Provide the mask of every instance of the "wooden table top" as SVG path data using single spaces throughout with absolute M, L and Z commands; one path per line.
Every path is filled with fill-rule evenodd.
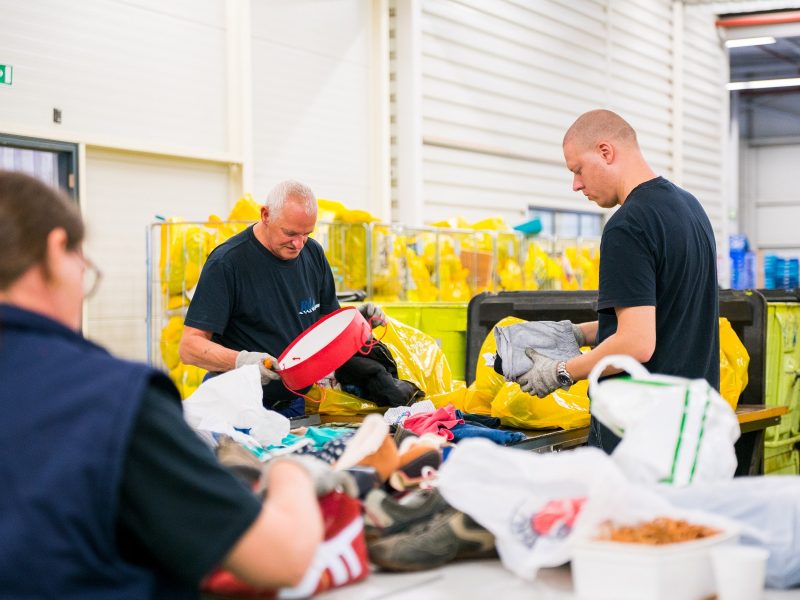
M 784 406 L 754 405 L 739 405 L 735 411 L 740 424 L 781 416 L 788 413 L 788 407 Z

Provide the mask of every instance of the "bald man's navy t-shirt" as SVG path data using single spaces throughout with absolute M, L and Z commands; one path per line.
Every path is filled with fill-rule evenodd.
M 600 277 L 598 303 L 598 343 L 613 334 L 617 329 L 616 307 L 656 306 L 656 349 L 651 359 L 644 366 L 652 372 L 691 378 L 705 378 L 715 389 L 719 390 L 719 312 L 715 238 L 709 219 L 699 202 L 693 195 L 660 176 L 634 187 L 624 203 L 608 221 L 603 231 L 600 253 Z

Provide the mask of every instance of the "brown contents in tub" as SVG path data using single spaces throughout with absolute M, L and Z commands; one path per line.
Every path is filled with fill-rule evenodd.
M 684 520 L 663 517 L 631 526 L 614 526 L 608 521 L 602 527 L 598 540 L 655 545 L 683 542 L 705 538 L 721 533 L 719 529 L 690 523 Z

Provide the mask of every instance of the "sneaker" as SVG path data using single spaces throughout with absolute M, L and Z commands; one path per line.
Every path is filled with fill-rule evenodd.
M 381 482 L 385 482 L 398 467 L 398 456 L 397 447 L 392 438 L 388 433 L 388 426 L 380 415 L 374 414 L 368 414 L 355 434 L 347 442 L 344 451 L 334 465 L 334 470 L 342 470 L 357 465 L 373 467 L 379 475 Z
M 457 559 L 484 558 L 496 557 L 495 540 L 493 535 L 479 525 L 467 515 L 452 508 L 449 508 L 433 517 L 429 522 L 419 524 L 403 532 L 368 542 L 369 557 L 374 564 L 388 571 L 415 571 L 436 568 Z
M 416 524 L 430 520 L 435 514 L 451 508 L 437 490 L 422 490 L 406 495 L 400 502 L 380 488 L 368 493 L 363 503 L 366 535 L 372 539 L 406 531 Z
M 252 487 L 260 478 L 263 465 L 258 458 L 230 437 L 226 435 L 221 435 L 218 440 L 218 444 L 215 451 L 218 461 L 230 471 L 238 478 Z

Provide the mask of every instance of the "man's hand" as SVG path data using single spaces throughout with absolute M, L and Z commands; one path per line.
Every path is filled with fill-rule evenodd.
M 235 363 L 236 368 L 251 364 L 258 364 L 261 380 L 261 384 L 265 385 L 280 378 L 278 374 L 274 369 L 277 363 L 276 359 L 267 353 L 259 352 L 252 352 L 243 350 L 237 355 Z M 268 360 L 269 367 L 264 363 Z
M 370 324 L 372 328 L 382 325 L 386 325 L 387 321 L 386 315 L 378 305 L 371 303 L 364 303 L 357 308 L 362 315 Z
M 262 493 L 268 491 L 269 483 L 269 472 L 277 464 L 284 462 L 290 462 L 302 468 L 310 477 L 314 485 L 315 491 L 318 497 L 322 497 L 336 490 L 340 490 L 354 498 L 358 498 L 358 487 L 352 476 L 344 471 L 334 471 L 330 465 L 319 459 L 309 455 L 294 455 L 280 456 L 271 460 L 264 466 L 257 492 Z
M 561 386 L 558 378 L 557 369 L 558 361 L 549 358 L 537 352 L 531 348 L 527 348 L 526 355 L 533 361 L 533 367 L 517 379 L 522 391 L 538 397 L 543 398 L 550 394 Z

